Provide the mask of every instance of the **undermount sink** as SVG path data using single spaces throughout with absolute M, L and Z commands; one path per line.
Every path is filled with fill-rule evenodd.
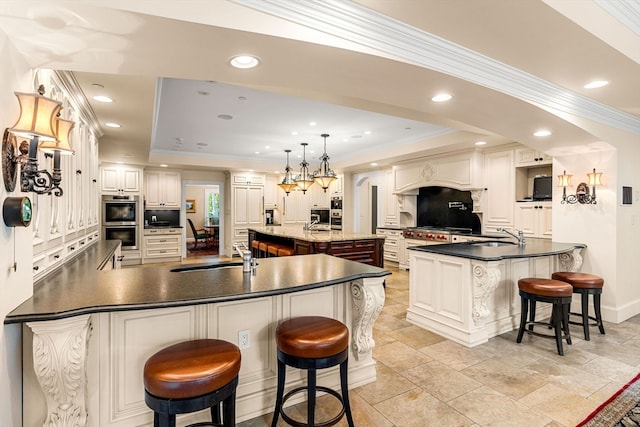
M 187 265 L 178 267 L 171 269 L 171 272 L 185 272 L 198 270 L 215 269 L 238 268 L 242 268 L 244 262 L 225 262 L 227 263 L 205 264 L 201 264 Z
M 516 244 L 514 242 L 506 241 L 479 241 L 477 242 L 470 242 L 470 245 L 492 247 L 512 246 Z

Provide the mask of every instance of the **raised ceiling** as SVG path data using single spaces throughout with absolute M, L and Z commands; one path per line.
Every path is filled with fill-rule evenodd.
M 113 96 L 114 104 L 90 103 L 100 122 L 119 122 L 121 129 L 105 128 L 100 141 L 100 160 L 192 168 L 249 168 L 267 171 L 282 169 L 285 148 L 295 149 L 300 142 L 309 142 L 316 158 L 322 152 L 320 133 L 329 133 L 328 148 L 334 168 L 359 170 L 374 162 L 387 164 L 421 154 L 471 146 L 480 138 L 494 144 L 516 141 L 550 153 L 598 149 L 636 138 L 640 132 L 640 36 L 637 27 L 591 0 L 585 0 L 574 10 L 561 1 L 497 0 L 476 2 L 428 0 L 294 2 L 227 0 L 184 2 L 169 1 L 141 2 L 122 1 L 38 2 L 5 0 L 0 3 L 0 27 L 16 50 L 33 67 L 72 71 L 88 99 L 99 92 Z M 252 53 L 262 59 L 260 68 L 236 71 L 226 61 L 237 53 Z M 436 104 L 429 99 L 441 90 L 455 94 L 452 102 Z M 610 80 L 608 87 L 586 91 L 582 85 L 596 78 Z M 533 137 L 532 132 L 544 126 L 554 133 L 541 141 Z M 219 115 L 233 116 L 231 120 L 219 119 Z

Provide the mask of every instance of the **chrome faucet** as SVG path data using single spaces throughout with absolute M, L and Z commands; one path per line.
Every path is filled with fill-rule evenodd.
M 251 252 L 248 248 L 246 244 L 243 242 L 239 244 L 237 243 L 233 243 L 233 247 L 241 257 L 243 260 L 243 272 L 251 272 L 252 268 L 252 261 Z
M 504 228 L 497 228 L 498 233 L 499 232 L 501 231 L 506 233 L 512 236 L 518 240 L 518 245 L 521 246 L 525 246 L 526 241 L 525 240 L 524 234 L 522 230 L 516 230 L 518 234 L 517 235 Z
M 320 221 L 319 216 L 312 213 L 311 218 L 312 219 L 311 223 L 304 222 L 303 229 L 306 230 L 312 230 L 313 226 L 319 223 Z

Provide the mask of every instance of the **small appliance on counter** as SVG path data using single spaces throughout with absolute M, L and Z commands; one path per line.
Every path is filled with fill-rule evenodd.
M 274 223 L 274 210 L 272 209 L 268 209 L 270 210 L 265 210 L 265 225 L 273 225 Z
M 144 215 L 144 228 L 173 228 L 180 227 L 180 210 L 145 210 Z

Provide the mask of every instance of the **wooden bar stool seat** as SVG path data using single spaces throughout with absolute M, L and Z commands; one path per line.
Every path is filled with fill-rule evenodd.
M 592 274 L 573 272 L 557 272 L 552 274 L 552 279 L 562 281 L 571 285 L 573 289 L 573 293 L 581 294 L 581 312 L 579 313 L 570 311 L 569 315 L 579 316 L 582 318 L 582 322 L 569 321 L 569 324 L 582 325 L 585 340 L 590 341 L 589 326 L 598 326 L 600 333 L 605 335 L 601 312 L 601 296 L 604 283 L 603 278 Z M 589 316 L 589 295 L 593 295 L 593 300 L 594 316 Z M 591 319 L 595 323 L 590 323 Z
M 278 255 L 278 250 L 282 247 L 284 247 L 282 245 L 275 243 L 269 243 L 267 251 L 268 255 L 268 257 L 277 257 Z
M 571 340 L 568 323 L 568 316 L 571 297 L 573 291 L 571 286 L 562 281 L 538 278 L 523 278 L 518 281 L 519 293 L 521 297 L 521 317 L 519 329 L 517 337 L 517 343 L 521 343 L 525 330 L 529 334 L 547 338 L 555 338 L 558 353 L 564 356 L 562 340 L 566 339 L 567 344 L 571 344 Z M 535 321 L 536 302 L 552 303 L 551 323 Z M 545 334 L 534 331 L 534 325 L 540 325 L 551 326 L 554 330 L 554 335 Z M 527 320 L 527 315 L 529 311 L 529 320 Z
M 278 252 L 278 256 L 290 256 L 294 255 L 294 249 L 290 247 L 282 246 L 284 247 L 279 248 Z
M 252 257 L 255 258 L 259 258 L 259 246 L 261 242 L 257 240 L 252 240 L 251 243 L 251 247 Z
M 319 426 L 326 427 L 336 424 L 346 415 L 349 427 L 354 426 L 349 402 L 347 372 L 349 345 L 349 332 L 347 327 L 342 323 L 334 319 L 317 316 L 308 316 L 289 319 L 283 322 L 277 327 L 276 334 L 278 365 L 278 381 L 276 403 L 271 426 L 276 427 L 279 415 L 290 425 L 298 427 L 311 426 Z M 315 403 L 317 391 L 321 391 L 333 396 L 343 405 L 337 415 L 330 419 L 317 424 L 315 422 Z M 303 423 L 295 420 L 288 416 L 283 409 L 285 402 L 295 394 L 307 392 L 307 422 Z M 341 394 L 330 388 L 316 385 L 316 370 L 332 367 L 340 364 Z M 284 395 L 286 365 L 307 370 L 307 385 L 295 388 Z
M 145 402 L 154 412 L 154 427 L 172 427 L 176 425 L 176 414 L 190 413 L 211 407 L 212 423 L 197 423 L 192 426 L 214 425 L 235 426 L 235 396 L 242 355 L 238 347 L 226 341 L 211 339 L 201 339 L 182 342 L 165 348 L 152 355 L 145 363 L 143 376 L 145 389 Z
M 259 257 L 262 258 L 266 258 L 268 255 L 268 243 L 264 242 L 260 242 L 259 245 Z

